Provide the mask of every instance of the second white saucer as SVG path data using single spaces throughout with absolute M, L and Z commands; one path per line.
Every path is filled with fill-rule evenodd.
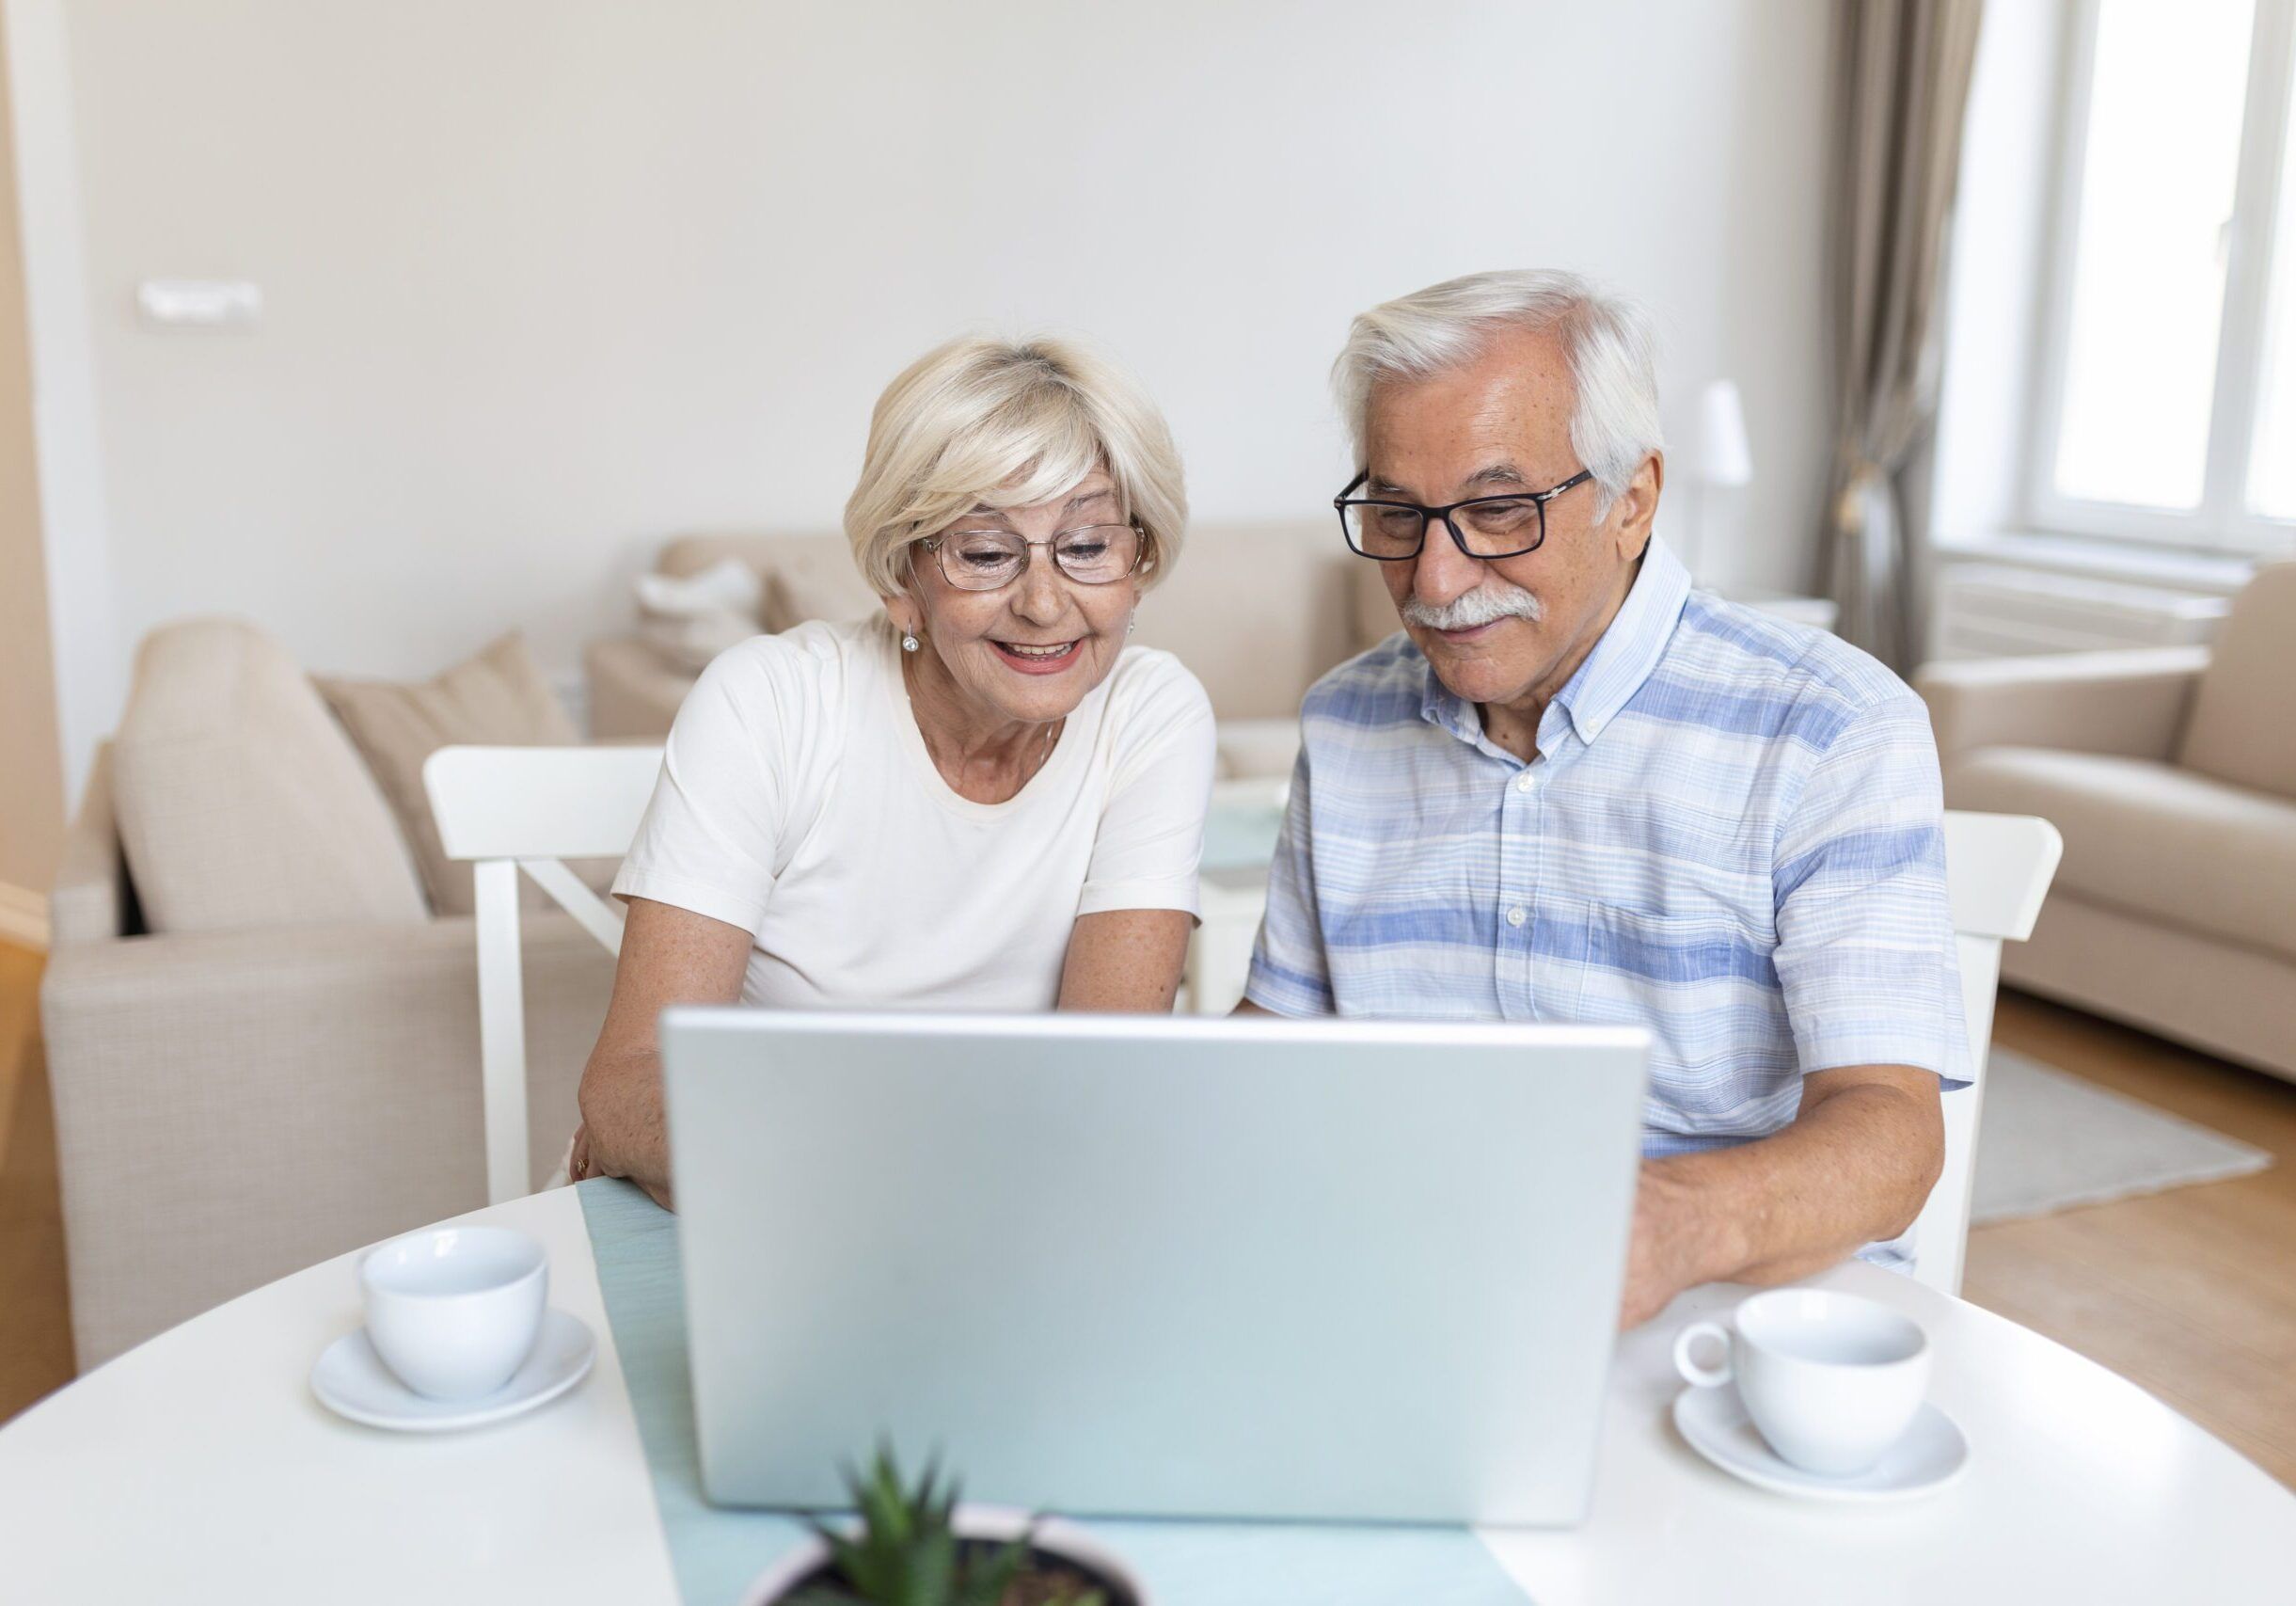
M 1872 1503 L 1896 1501 L 1929 1494 L 1953 1483 L 1966 1471 L 1969 1460 L 1968 1441 L 1955 1422 L 1935 1405 L 1925 1403 L 1902 1439 L 1871 1471 L 1849 1477 L 1830 1477 L 1803 1471 L 1780 1457 L 1763 1438 L 1746 1411 L 1734 1386 L 1686 1388 L 1673 1403 L 1674 1424 L 1693 1449 L 1717 1467 L 1753 1485 L 1782 1494 L 1821 1501 Z
M 594 1336 L 580 1319 L 559 1310 L 546 1310 L 531 1354 L 501 1389 L 474 1399 L 445 1401 L 428 1398 L 410 1390 L 383 1363 L 362 1328 L 341 1337 L 322 1353 L 310 1375 L 310 1387 L 321 1403 L 335 1413 L 365 1425 L 408 1432 L 443 1432 L 483 1425 L 530 1410 L 572 1389 L 590 1371 L 595 1357 Z

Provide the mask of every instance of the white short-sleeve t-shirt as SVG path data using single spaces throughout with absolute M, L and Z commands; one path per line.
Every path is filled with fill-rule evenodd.
M 662 775 L 612 891 L 692 910 L 753 934 L 742 1001 L 777 1007 L 849 1006 L 1040 1011 L 1054 1006 L 1073 921 L 1083 914 L 1127 909 L 1196 910 L 1198 863 L 1214 759 L 1213 714 L 1199 683 L 1171 654 L 1132 645 L 1067 720 L 1048 760 L 1012 800 L 987 805 L 958 796 L 934 767 L 910 706 L 891 626 L 875 618 L 842 624 L 814 622 L 734 646 L 711 662 L 683 704 L 667 742 Z

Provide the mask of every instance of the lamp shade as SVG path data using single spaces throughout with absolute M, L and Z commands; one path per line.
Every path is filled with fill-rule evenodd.
M 1698 481 L 1715 486 L 1742 486 L 1751 482 L 1752 469 L 1741 396 L 1734 381 L 1718 378 L 1707 384 L 1701 392 L 1691 469 Z

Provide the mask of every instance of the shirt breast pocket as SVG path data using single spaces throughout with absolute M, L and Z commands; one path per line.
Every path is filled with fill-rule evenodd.
M 1696 1067 L 1724 1073 L 1714 1091 L 1719 1100 L 1735 1103 L 1727 1071 L 1766 1060 L 1784 1031 L 1771 943 L 1755 939 L 1727 911 L 1662 913 L 1590 903 L 1583 925 L 1577 998 L 1567 1018 L 1587 1024 L 1640 1026 L 1653 1032 L 1653 1080 L 1678 1103 L 1677 1073 Z

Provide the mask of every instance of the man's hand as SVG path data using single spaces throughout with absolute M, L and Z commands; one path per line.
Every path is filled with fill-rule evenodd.
M 587 1124 L 578 1124 L 569 1153 L 567 1169 L 569 1183 L 578 1183 L 591 1176 L 589 1134 Z
M 1639 1171 L 1619 1322 L 1621 1331 L 1636 1327 L 1658 1314 L 1680 1292 L 1714 1279 L 1716 1224 L 1708 1208 L 1666 1159 L 1644 1161 Z
M 1768 1137 L 1738 1145 L 1645 1161 L 1639 1174 L 1621 1313 L 1622 1329 L 1648 1321 L 1682 1291 L 1704 1282 L 1731 1280 L 1771 1286 L 1811 1275 L 1841 1261 L 1867 1242 L 1895 1237 L 1917 1217 L 1942 1163 L 1942 1125 L 1935 1074 L 1916 1068 L 1886 1065 L 1833 1069 L 1807 1074 L 1796 1121 Z

